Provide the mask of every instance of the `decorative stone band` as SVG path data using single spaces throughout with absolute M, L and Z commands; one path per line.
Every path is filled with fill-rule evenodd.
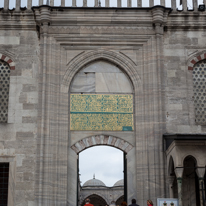
M 128 153 L 133 147 L 130 143 L 126 142 L 126 141 L 116 137 L 105 135 L 95 135 L 97 136 L 93 136 L 85 138 L 79 141 L 70 147 L 77 153 L 77 154 L 86 149 L 93 146 L 104 145 L 111 146 L 121 150 L 126 153 Z
M 190 59 L 188 67 L 188 70 L 193 70 L 195 64 L 199 61 L 206 59 L 206 53 L 202 53 L 202 54 L 197 56 L 192 59 Z
M 5 55 L 0 53 L 0 59 L 8 63 L 9 65 L 11 70 L 15 70 L 15 64 L 10 58 Z

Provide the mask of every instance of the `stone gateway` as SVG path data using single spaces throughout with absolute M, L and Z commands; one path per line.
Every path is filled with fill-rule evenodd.
M 174 0 L 161 0 L 157 6 L 154 0 L 142 1 L 114 0 L 116 7 L 110 7 L 111 0 L 93 1 L 94 5 L 89 7 L 89 1 L 83 0 L 81 7 L 76 6 L 76 0 L 57 0 L 38 1 L 26 0 L 26 7 L 22 7 L 23 0 L 16 0 L 13 10 L 11 0 L 3 0 L 0 9 L 0 198 L 1 204 L 7 206 L 82 206 L 78 184 L 78 160 L 80 152 L 93 146 L 105 145 L 114 147 L 123 151 L 125 160 L 124 193 L 119 196 L 119 202 L 125 199 L 129 204 L 133 198 L 137 200 L 137 204 L 143 206 L 149 198 L 157 205 L 157 198 L 178 198 L 180 206 L 205 206 L 206 167 L 206 21 L 205 0 L 201 6 L 197 0 L 182 0 L 182 5 Z M 84 198 L 91 197 L 102 203 L 105 198 L 100 196 L 96 197 L 94 193 L 85 193 Z

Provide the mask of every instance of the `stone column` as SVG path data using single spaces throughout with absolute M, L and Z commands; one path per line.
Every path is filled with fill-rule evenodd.
M 72 0 L 72 7 L 76 7 L 76 0 Z
M 87 0 L 83 0 L 83 7 L 87 7 Z
M 39 0 L 39 6 L 43 5 L 43 0 Z
M 142 0 L 138 0 L 138 4 L 137 2 L 138 7 L 142 7 Z
M 198 1 L 197 0 L 193 0 L 193 7 L 194 11 L 197 11 L 198 9 Z
M 160 2 L 162 6 L 165 6 L 165 0 L 161 0 L 161 2 Z
M 61 7 L 65 7 L 65 0 L 61 0 Z
M 54 0 L 50 0 L 50 6 L 54 6 Z
M 174 198 L 173 185 L 175 177 L 176 176 L 168 176 L 169 188 L 169 190 L 170 198 Z
M 179 206 L 183 206 L 182 201 L 182 184 L 183 172 L 184 168 L 175 168 L 175 172 L 177 179 L 178 193 Z
M 41 92 L 42 90 L 41 99 L 41 126 L 39 136 L 40 140 L 39 141 L 39 150 L 38 148 L 39 155 L 38 159 L 39 163 L 39 185 L 37 199 L 38 197 L 38 205 L 41 206 L 46 205 L 46 198 L 50 195 L 48 195 L 50 191 L 48 189 L 49 182 L 48 161 L 48 148 L 49 144 L 48 143 L 49 139 L 47 135 L 49 134 L 48 119 L 48 111 L 47 102 L 48 100 L 46 84 L 47 82 L 47 49 L 48 29 L 48 25 L 50 21 L 50 15 L 51 11 L 48 6 L 40 7 L 41 34 L 41 49 L 43 53 L 42 58 L 42 79 Z
M 9 8 L 9 1 L 8 0 L 4 0 L 4 10 L 8 10 Z
M 105 0 L 105 7 L 110 7 L 110 0 Z
M 31 9 L 32 5 L 32 0 L 27 0 L 27 9 Z
M 206 167 L 200 167 L 196 169 L 196 171 L 199 181 L 199 188 L 200 192 L 199 190 L 200 194 L 200 205 L 203 206 L 204 206 L 203 203 L 203 198 L 206 198 L 204 197 L 203 197 L 203 193 L 205 194 L 204 182 L 205 168 Z
M 176 2 L 176 0 L 171 0 L 171 4 L 173 11 L 173 12 L 177 11 Z
M 187 11 L 187 0 L 182 0 L 182 5 L 183 11 Z
M 127 7 L 131 7 L 132 5 L 132 4 L 131 0 L 127 0 Z
M 15 7 L 16 11 L 20 11 L 21 1 L 22 0 L 16 0 L 16 9 Z
M 95 7 L 98 7 L 98 0 L 95 0 Z
M 149 7 L 153 7 L 154 5 L 154 0 L 149 0 Z
M 117 0 L 117 7 L 122 7 L 121 0 Z

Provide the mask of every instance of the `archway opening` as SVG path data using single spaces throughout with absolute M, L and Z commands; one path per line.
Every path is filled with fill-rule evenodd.
M 124 188 L 124 197 L 127 201 L 127 156 L 128 158 L 128 174 L 133 174 L 131 179 L 128 178 L 129 191 L 130 190 L 128 199 L 134 196 L 136 185 L 133 183 L 136 177 L 135 172 L 135 165 L 131 163 L 131 159 L 135 159 L 133 135 L 134 137 L 134 97 L 133 99 L 134 90 L 132 82 L 123 69 L 125 67 L 123 61 L 119 66 L 113 61 L 106 61 L 104 58 L 98 59 L 82 66 L 73 78 L 69 91 L 69 122 L 71 142 L 70 146 L 77 155 L 77 166 L 80 158 L 78 158 L 82 151 L 94 146 L 103 145 L 111 146 L 120 149 L 122 153 L 124 165 Z M 79 171 L 77 177 L 73 182 L 77 180 L 76 190 L 68 189 L 68 201 L 73 203 L 75 201 L 74 194 L 79 205 L 80 195 L 81 183 L 80 185 Z M 71 150 L 71 152 L 69 164 L 73 167 L 76 156 Z M 72 177 L 76 171 L 72 168 L 72 170 L 69 174 Z M 93 171 L 89 178 L 92 178 L 94 171 Z M 94 178 L 98 178 L 97 173 Z M 74 191 L 77 191 L 76 195 Z
M 107 203 L 103 205 L 110 204 L 116 201 L 120 196 L 124 196 L 124 186 L 125 188 L 124 179 L 124 163 L 125 165 L 124 159 L 125 155 L 122 151 L 113 147 L 107 146 L 96 146 L 85 150 L 79 153 L 79 182 L 79 205 L 83 205 L 85 204 L 84 200 L 88 197 L 94 194 L 99 195 Z M 91 202 L 95 206 L 101 206 L 102 202 L 95 201 Z
M 116 205 L 121 205 L 121 204 L 124 200 L 124 196 L 119 197 L 116 201 Z
M 199 184 L 198 179 L 196 172 L 196 167 L 197 165 L 196 160 L 195 158 L 191 156 L 187 156 L 184 160 L 184 164 L 183 181 L 183 205 L 199 206 L 200 204 L 200 203 Z
M 84 200 L 81 205 L 82 206 L 84 206 L 85 202 L 85 201 L 88 197 L 90 199 L 90 203 L 94 205 L 95 206 L 103 206 L 107 205 L 106 201 L 100 196 L 95 194 L 91 194 L 93 195 L 90 195 L 84 199 Z
M 168 174 L 169 172 L 170 182 L 171 180 L 170 185 L 171 189 L 170 187 L 171 192 L 170 197 L 173 198 L 178 198 L 178 191 L 177 184 L 177 180 L 174 168 L 174 162 L 172 157 L 170 157 L 169 163 Z

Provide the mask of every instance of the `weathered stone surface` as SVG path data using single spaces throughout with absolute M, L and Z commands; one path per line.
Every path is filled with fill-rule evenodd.
M 98 145 L 104 145 L 116 147 L 127 153 L 128 189 L 128 202 L 135 197 L 139 205 L 144 205 L 148 197 L 155 201 L 157 197 L 170 197 L 166 182 L 169 158 L 165 163 L 165 155 L 163 151 L 162 134 L 167 133 L 173 133 L 206 134 L 206 125 L 198 125 L 195 121 L 194 99 L 192 71 L 193 67 L 198 61 L 206 59 L 205 42 L 205 12 L 191 11 L 186 11 L 186 1 L 183 1 L 185 11 L 176 13 L 174 1 L 172 3 L 173 11 L 160 7 L 145 9 L 92 8 L 70 9 L 56 8 L 48 9 L 47 5 L 40 8 L 36 7 L 31 10 L 20 10 L 20 1 L 17 1 L 17 8 L 13 11 L 8 11 L 8 0 L 4 9 L 0 11 L 0 59 L 10 64 L 10 82 L 8 116 L 8 123 L 0 125 L 0 162 L 10 162 L 9 206 L 63 205 L 76 206 L 77 178 L 77 154 L 86 148 Z M 102 93 L 112 95 L 116 93 L 132 94 L 134 98 L 134 131 L 70 131 L 70 106 L 69 99 L 71 92 L 82 93 Z M 183 142 L 187 149 L 169 150 L 176 160 L 184 159 L 184 155 L 193 155 L 197 160 L 197 166 L 205 167 L 205 141 L 201 141 L 196 145 L 191 145 L 187 142 Z M 138 6 L 142 6 L 142 1 L 138 1 Z M 182 162 L 174 165 L 181 167 Z M 74 7 L 77 2 L 72 1 Z M 106 8 L 110 2 L 106 1 Z M 154 1 L 149 1 L 152 6 Z

